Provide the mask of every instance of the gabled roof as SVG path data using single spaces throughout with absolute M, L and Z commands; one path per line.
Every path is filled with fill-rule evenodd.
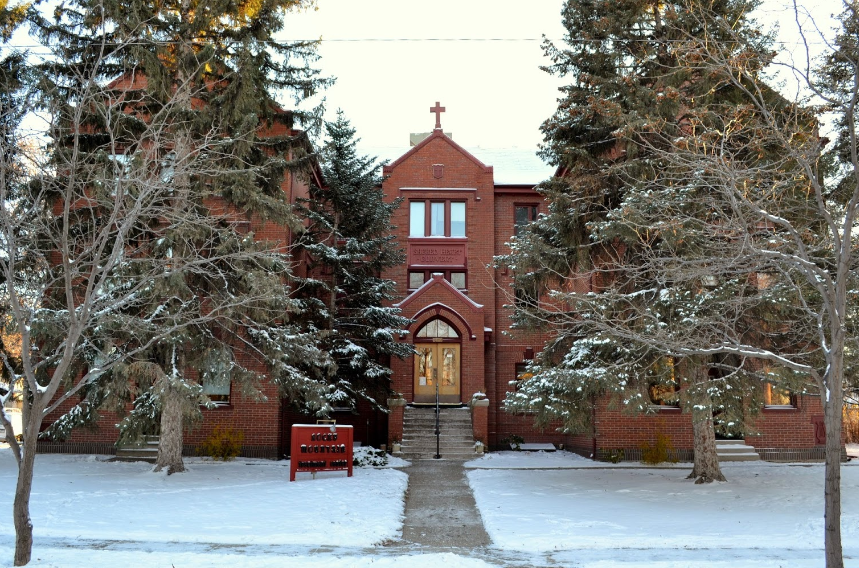
M 436 129 L 429 136 L 406 152 L 392 163 L 383 167 L 383 174 L 388 175 L 399 165 L 417 152 L 436 139 L 441 139 L 464 156 L 464 157 L 472 162 L 486 173 L 493 173 L 493 167 L 484 164 L 465 149 L 457 144 L 440 129 Z
M 482 147 L 463 147 L 461 150 L 482 164 L 490 164 L 493 170 L 494 182 L 495 187 L 518 186 L 533 187 L 555 175 L 556 168 L 543 162 L 536 152 L 536 148 L 520 147 L 504 148 Z M 404 146 L 372 146 L 362 147 L 361 151 L 376 158 L 381 162 L 389 162 L 389 167 L 399 163 L 416 147 L 410 149 Z M 384 173 L 389 174 L 390 170 L 386 169 Z
M 461 291 L 445 280 L 441 274 L 433 274 L 430 279 L 400 302 L 394 306 L 402 309 L 415 301 L 422 296 L 432 287 L 437 285 L 445 288 L 469 307 L 473 311 L 478 311 L 482 310 L 484 306 L 475 302 Z

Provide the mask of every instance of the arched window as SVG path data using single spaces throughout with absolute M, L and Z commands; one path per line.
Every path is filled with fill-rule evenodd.
M 441 319 L 433 319 L 420 329 L 416 337 L 421 339 L 426 338 L 458 339 L 460 336 L 456 329 Z

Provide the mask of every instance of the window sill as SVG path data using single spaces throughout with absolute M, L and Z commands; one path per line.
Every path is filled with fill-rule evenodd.
M 229 402 L 215 402 L 213 407 L 200 406 L 202 410 L 218 411 L 225 410 L 231 410 L 233 405 Z
M 799 410 L 796 406 L 792 405 L 766 405 L 762 408 L 764 412 L 776 412 L 797 411 Z
M 655 405 L 651 404 L 650 409 L 655 411 L 662 412 L 681 412 L 681 408 L 679 406 L 661 405 Z
M 428 241 L 432 240 L 443 241 L 450 241 L 467 242 L 469 237 L 465 236 L 457 236 L 435 235 L 425 235 L 421 236 L 409 235 L 408 237 L 409 241 L 419 241 L 424 240 Z

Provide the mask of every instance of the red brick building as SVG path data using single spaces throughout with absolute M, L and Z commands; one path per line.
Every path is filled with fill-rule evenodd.
M 389 415 L 359 405 L 359 413 L 335 412 L 336 422 L 355 426 L 355 440 L 376 446 L 402 438 L 404 406 L 434 403 L 436 385 L 442 405 L 467 407 L 471 409 L 473 435 L 491 450 L 505 447 L 505 440 L 517 435 L 527 443 L 551 443 L 600 460 L 622 452 L 625 459 L 639 459 L 643 445 L 652 443 L 659 433 L 668 435 L 680 459 L 691 459 L 693 441 L 690 415 L 673 406 L 655 406 L 653 415 L 631 416 L 609 408 L 606 402 L 595 404 L 592 432 L 575 436 L 534 429 L 532 417 L 510 415 L 503 410 L 504 395 L 529 359 L 540 350 L 546 336 L 510 332 L 510 305 L 515 303 L 511 274 L 492 268 L 494 256 L 507 252 L 506 243 L 520 225 L 534 219 L 547 206 L 533 187 L 553 172 L 544 170 L 517 171 L 516 152 L 465 150 L 443 132 L 437 119 L 435 129 L 385 168 L 383 187 L 387 200 L 404 200 L 391 221 L 407 261 L 384 275 L 396 282 L 402 314 L 414 320 L 402 338 L 413 345 L 417 354 L 405 360 L 392 360 L 394 398 L 389 399 Z M 288 451 L 291 425 L 311 420 L 295 411 L 288 401 L 279 400 L 275 388 L 268 386 L 265 401 L 246 399 L 234 392 L 216 409 L 204 410 L 204 423 L 185 435 L 188 454 L 219 425 L 240 430 L 244 433 L 243 455 L 274 458 L 284 457 Z M 766 459 L 804 460 L 823 458 L 822 409 L 818 397 L 805 395 L 777 399 L 749 421 L 751 433 L 744 440 Z M 98 432 L 76 431 L 69 442 L 41 443 L 41 451 L 113 453 L 116 432 L 109 418 Z M 282 187 L 292 200 L 307 195 L 307 185 L 299 179 L 288 176 Z M 258 227 L 258 236 L 288 243 L 289 235 L 284 227 Z M 497 175 L 494 166 L 517 175 Z
M 407 252 L 407 263 L 386 274 L 397 283 L 403 315 L 414 319 L 405 339 L 414 345 L 417 355 L 407 361 L 392 361 L 393 388 L 402 398 L 389 400 L 389 441 L 402 438 L 404 405 L 434 403 L 437 382 L 441 404 L 470 406 L 474 437 L 492 449 L 505 447 L 505 440 L 517 436 L 529 442 L 550 442 L 601 460 L 622 450 L 625 459 L 639 459 L 642 447 L 653 442 L 658 433 L 667 434 L 680 459 L 691 459 L 693 443 L 690 415 L 673 406 L 654 406 L 655 413 L 635 417 L 609 408 L 607 402 L 595 404 L 592 432 L 572 437 L 552 430 L 536 431 L 531 417 L 508 415 L 503 408 L 506 390 L 545 341 L 545 336 L 510 331 L 510 305 L 517 301 L 511 287 L 511 274 L 491 268 L 494 256 L 508 252 L 505 244 L 520 225 L 533 219 L 547 206 L 533 187 L 548 175 L 511 184 L 496 180 L 494 164 L 481 162 L 480 149 L 470 153 L 444 134 L 437 119 L 435 130 L 384 169 L 385 179 L 383 186 L 387 199 L 404 199 L 393 221 L 401 245 Z M 765 459 L 823 459 L 822 409 L 818 397 L 805 395 L 769 399 L 774 403 L 747 420 L 752 432 L 745 439 Z M 490 157 L 498 157 L 497 152 L 487 151 Z

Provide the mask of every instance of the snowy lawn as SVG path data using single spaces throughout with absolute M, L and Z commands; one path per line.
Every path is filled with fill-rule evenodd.
M 407 475 L 393 469 L 378 470 L 356 469 L 351 479 L 344 473 L 331 473 L 313 482 L 300 480 L 290 484 L 288 463 L 263 460 L 243 460 L 227 463 L 188 459 L 189 472 L 172 476 L 151 473 L 151 464 L 141 463 L 104 462 L 105 457 L 85 456 L 39 455 L 30 506 L 37 541 L 43 537 L 160 542 L 195 542 L 229 544 L 269 544 L 370 546 L 386 539 L 398 538 L 403 510 L 402 496 L 407 484 Z M 16 469 L 9 450 L 3 452 L 0 467 L 0 484 L 13 489 Z M 12 495 L 5 491 L 0 498 L 0 510 L 11 511 Z M 0 536 L 14 535 L 10 522 L 0 522 Z
M 649 468 L 631 463 L 612 465 L 595 462 L 564 452 L 521 455 L 517 452 L 499 452 L 468 463 L 468 477 L 487 531 L 496 547 L 521 551 L 548 551 L 564 549 L 596 549 L 615 548 L 648 549 L 708 548 L 821 550 L 823 542 L 823 464 L 725 463 L 721 468 L 730 482 L 696 485 L 685 478 L 692 464 L 679 464 L 662 468 Z M 859 466 L 849 463 L 842 466 L 842 520 L 845 554 L 859 557 Z
M 31 506 L 36 535 L 32 567 L 273 568 L 364 567 L 433 568 L 488 568 L 494 566 L 559 566 L 597 568 L 685 568 L 701 566 L 724 568 L 822 568 L 822 465 L 723 464 L 730 483 L 695 486 L 684 479 L 690 464 L 663 469 L 599 464 L 568 453 L 500 452 L 468 463 L 468 478 L 493 544 L 489 550 L 455 553 L 389 545 L 400 537 L 407 475 L 395 469 L 357 468 L 352 479 L 340 473 L 288 482 L 288 462 L 242 459 L 226 464 L 191 458 L 188 473 L 169 476 L 152 473 L 148 463 L 107 463 L 103 457 L 39 455 Z M 848 567 L 859 568 L 859 465 L 850 464 L 843 466 L 844 541 Z M 11 566 L 14 538 L 10 514 L 17 467 L 8 449 L 0 449 L 0 514 L 0 566 Z

